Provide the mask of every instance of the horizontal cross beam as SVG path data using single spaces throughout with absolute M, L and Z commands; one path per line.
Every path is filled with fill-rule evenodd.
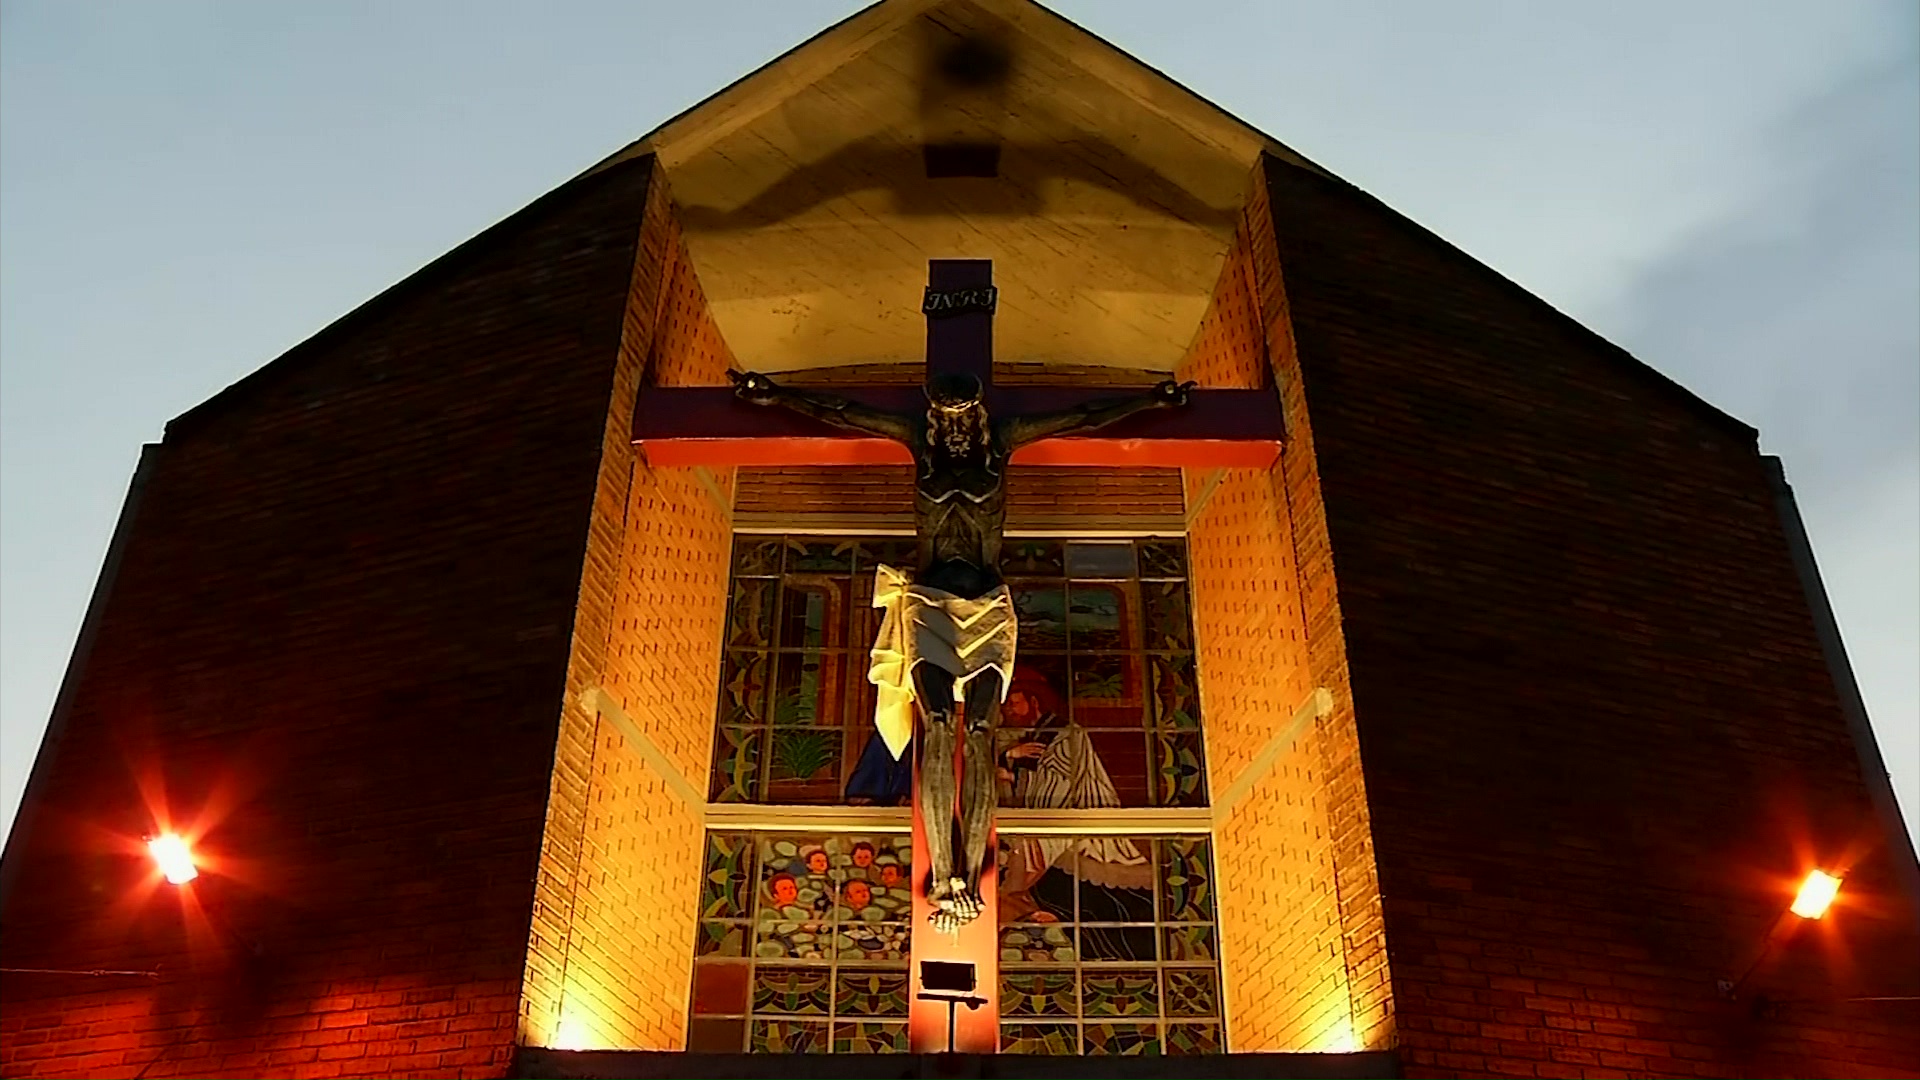
M 898 443 L 845 431 L 783 409 L 752 406 L 736 397 L 731 387 L 652 387 L 638 394 L 633 425 L 633 443 L 657 466 L 758 466 L 911 464 L 907 449 Z M 1048 439 L 1020 449 L 1012 458 L 1014 464 L 1125 467 L 1270 467 L 1277 459 L 1284 432 L 1280 401 L 1273 389 L 1194 390 L 1186 407 L 1146 412 L 1085 436 Z M 1020 415 L 1069 409 L 1100 393 L 1091 387 L 995 386 L 987 390 L 986 402 L 990 415 Z M 825 391 L 889 411 L 910 412 L 926 408 L 924 391 L 917 386 L 823 387 Z M 1111 397 L 1143 392 L 1129 388 L 1115 388 Z

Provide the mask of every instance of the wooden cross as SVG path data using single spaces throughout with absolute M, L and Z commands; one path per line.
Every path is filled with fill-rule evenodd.
M 786 410 L 753 406 L 737 398 L 731 387 L 644 388 L 636 404 L 633 439 L 656 466 L 721 465 L 746 466 L 911 464 L 908 450 L 896 442 L 846 431 Z M 925 871 L 929 863 L 924 809 L 944 828 L 952 821 L 954 807 L 923 808 L 917 774 L 912 790 L 913 868 L 909 1042 L 916 1053 L 944 1050 L 991 1054 L 999 1046 L 997 875 L 992 854 L 978 884 L 986 906 L 981 916 L 951 935 L 935 932 L 928 923 L 933 908 L 925 893 Z M 1088 435 L 1041 440 L 1013 454 L 1014 464 L 1109 466 L 1268 467 L 1277 459 L 1284 431 L 1279 396 L 1271 390 L 1193 390 L 1185 407 L 1143 413 Z M 926 374 L 965 373 L 979 378 L 989 414 L 999 417 L 1066 410 L 1088 398 L 1088 387 L 994 387 L 992 380 L 992 331 L 995 297 L 989 260 L 932 260 L 922 309 L 928 320 Z M 831 393 L 892 412 L 916 412 L 927 408 L 921 387 L 834 387 Z M 929 993 L 923 982 L 928 961 L 971 967 L 975 985 L 966 993 Z M 987 851 L 998 850 L 990 833 Z M 955 999 L 968 1001 L 956 1012 Z
M 651 464 L 662 466 L 712 465 L 759 466 L 911 464 L 907 448 L 889 440 L 844 431 L 789 411 L 758 408 L 736 398 L 731 387 L 644 388 L 636 404 L 633 438 Z M 1284 431 L 1280 400 L 1272 389 L 1195 390 L 1185 408 L 1147 412 L 1086 435 L 1042 440 L 1014 453 L 1012 464 L 1080 466 L 1270 467 L 1277 458 Z M 927 374 L 968 373 L 980 378 L 989 415 L 998 417 L 1065 410 L 1089 398 L 1089 387 L 1032 386 L 996 387 L 992 379 L 992 305 L 968 302 L 968 294 L 992 297 L 991 260 L 931 260 L 927 296 Z M 919 386 L 835 386 L 829 392 L 891 412 L 919 412 L 927 406 Z

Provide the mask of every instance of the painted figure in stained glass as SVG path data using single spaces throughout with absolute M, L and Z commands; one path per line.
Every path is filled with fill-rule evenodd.
M 1029 836 L 1002 844 L 1001 922 L 1049 922 L 1073 917 L 1077 905 L 1081 921 L 1152 921 L 1154 869 L 1150 854 L 1126 838 Z M 1031 809 L 1094 809 L 1120 806 L 1119 796 L 1086 731 L 1063 719 L 1059 695 L 1036 670 L 1023 666 L 1018 668 L 1003 713 L 999 777 L 1012 788 L 1012 804 Z M 1075 878 L 1079 884 L 1079 902 L 1075 902 Z
M 978 886 L 985 868 L 995 792 L 991 731 L 1010 679 L 1018 628 L 1012 598 L 998 571 L 1006 517 L 1006 466 L 1014 450 L 1042 439 L 1093 430 L 1149 409 L 1185 405 L 1192 385 L 1167 380 L 1145 395 L 1093 403 L 1051 414 L 989 418 L 980 379 L 966 374 L 936 374 L 924 386 L 929 408 L 922 414 L 888 412 L 830 395 L 781 387 L 762 374 L 729 372 L 740 398 L 757 405 L 779 405 L 820 421 L 903 443 L 915 459 L 916 564 L 911 575 L 882 564 L 876 573 L 873 605 L 886 611 L 868 675 L 879 691 L 874 725 L 897 761 L 918 729 L 923 808 L 954 807 L 950 821 L 926 823 L 930 860 L 926 888 L 935 926 L 947 931 L 977 918 L 984 908 Z

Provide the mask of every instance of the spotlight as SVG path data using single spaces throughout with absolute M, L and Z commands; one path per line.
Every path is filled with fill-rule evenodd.
M 183 885 L 195 879 L 199 875 L 190 850 L 185 841 L 176 835 L 169 833 L 148 840 L 148 849 L 166 880 L 176 885 Z
M 1816 869 L 1810 872 L 1800 889 L 1790 908 L 1791 913 L 1806 919 L 1820 919 L 1834 900 L 1842 880 Z

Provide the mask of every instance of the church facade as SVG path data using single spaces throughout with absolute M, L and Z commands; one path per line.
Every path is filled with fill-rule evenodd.
M 1258 405 L 1217 430 L 1073 441 L 1013 462 L 1001 572 L 1018 608 L 1020 651 L 993 740 L 997 834 L 981 1000 L 956 1014 L 965 1049 L 1016 1056 L 1036 1076 L 1057 1056 L 1139 1056 L 1126 1075 L 1910 1075 L 1920 1068 L 1920 879 L 1783 475 L 1754 432 L 1342 180 L 1026 0 L 887 0 L 826 31 L 461 246 L 171 424 L 142 458 L 0 873 L 0 1075 L 13 1076 L 877 1075 L 879 1056 L 929 1049 L 913 1025 L 931 933 L 913 917 L 911 774 L 873 735 L 874 567 L 912 562 L 913 469 L 820 429 L 757 427 L 729 400 L 728 373 L 759 369 L 795 386 L 910 397 L 926 374 L 929 260 L 993 260 L 992 383 L 1010 393 L 1130 394 L 1172 377 Z M 145 843 L 166 833 L 188 841 L 200 876 L 164 882 Z M 1787 911 L 1810 870 L 1842 879 L 1833 907 L 1814 920 Z

